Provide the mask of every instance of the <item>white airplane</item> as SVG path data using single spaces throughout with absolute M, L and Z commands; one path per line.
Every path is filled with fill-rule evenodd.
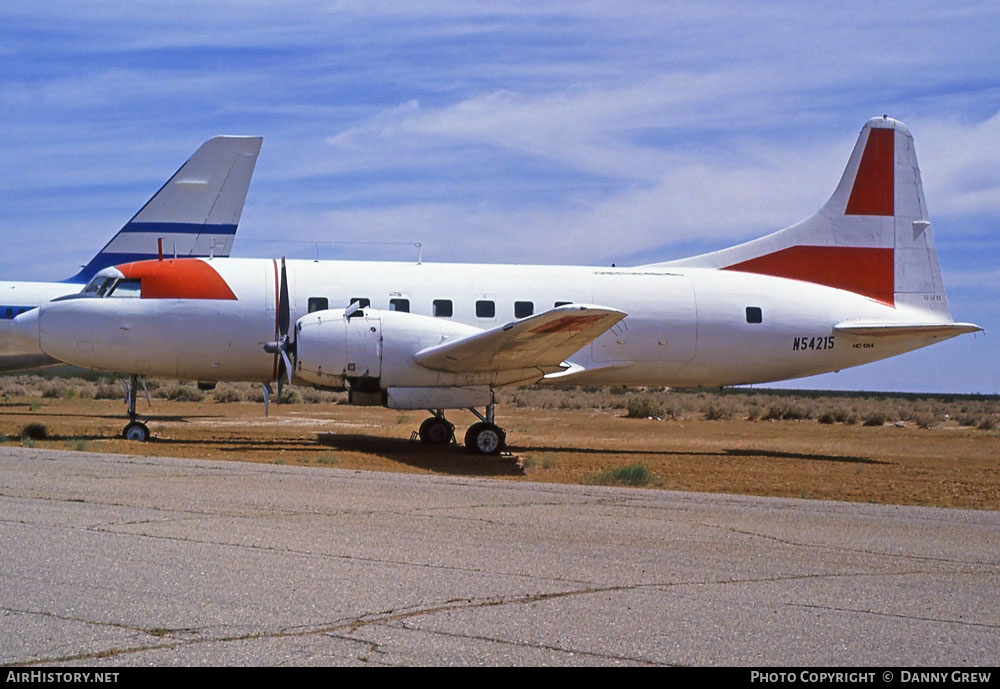
M 36 343 L 22 346 L 14 342 L 12 321 L 16 316 L 53 299 L 79 292 L 98 271 L 119 263 L 156 258 L 164 252 L 177 256 L 229 256 L 262 141 L 261 137 L 233 136 L 217 136 L 205 142 L 157 192 L 77 274 L 60 282 L 0 282 L 0 372 L 21 371 L 62 364 L 40 350 Z
M 443 410 L 467 408 L 480 418 L 464 435 L 469 451 L 492 455 L 504 448 L 506 433 L 494 422 L 494 390 L 498 386 L 538 383 L 679 386 L 720 386 L 767 382 L 829 372 L 882 359 L 980 329 L 974 324 L 953 322 L 948 310 L 910 132 L 902 123 L 884 116 L 866 122 L 835 193 L 815 215 L 766 237 L 694 258 L 629 268 L 233 259 L 150 260 L 127 263 L 99 272 L 85 291 L 112 298 L 64 300 L 15 318 L 20 339 L 59 360 L 102 371 L 208 381 L 243 380 L 293 382 L 349 391 L 350 403 L 432 411 L 418 432 L 426 443 L 451 442 L 454 429 Z M 125 436 L 145 440 L 149 431 L 133 417 Z M 140 299 L 114 299 L 123 293 Z

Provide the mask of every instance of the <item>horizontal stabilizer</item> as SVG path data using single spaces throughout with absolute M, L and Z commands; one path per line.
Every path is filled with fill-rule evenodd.
M 845 322 L 835 326 L 834 331 L 839 334 L 870 337 L 915 336 L 952 337 L 967 333 L 978 332 L 983 329 L 975 324 L 967 323 L 889 323 L 867 322 Z
M 557 307 L 542 313 L 479 333 L 422 350 L 415 355 L 416 362 L 428 368 L 456 373 L 494 371 L 530 368 L 537 368 L 547 373 L 565 368 L 563 361 L 627 316 L 620 310 L 599 306 L 574 304 Z
M 615 362 L 596 364 L 588 368 L 572 362 L 567 362 L 568 368 L 556 372 L 545 374 L 544 380 L 550 382 L 555 382 L 559 384 L 573 384 L 575 379 L 585 374 L 591 374 L 597 371 L 606 371 L 610 369 L 617 369 L 628 368 L 631 364 L 628 362 Z

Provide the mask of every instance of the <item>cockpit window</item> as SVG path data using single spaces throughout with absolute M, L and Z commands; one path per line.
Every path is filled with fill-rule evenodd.
M 141 295 L 141 282 L 138 280 L 129 280 L 121 279 L 114 286 L 105 296 L 112 296 L 118 298 L 139 298 Z
M 98 275 L 95 275 L 85 287 L 82 293 L 89 294 L 93 294 L 100 297 L 104 297 L 107 293 L 117 282 L 118 278 Z
M 83 289 L 82 293 L 102 298 L 111 297 L 139 298 L 141 294 L 141 284 L 139 280 L 128 280 L 113 276 L 104 276 L 97 274 Z

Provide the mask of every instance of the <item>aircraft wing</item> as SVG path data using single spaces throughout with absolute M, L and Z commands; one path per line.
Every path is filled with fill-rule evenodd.
M 834 332 L 841 334 L 871 337 L 908 336 L 920 335 L 953 337 L 961 334 L 979 331 L 983 329 L 975 324 L 967 323 L 892 323 L 870 322 L 855 322 L 847 321 L 834 326 Z
M 559 307 L 476 334 L 421 350 L 415 356 L 416 362 L 428 368 L 457 373 L 537 368 L 546 373 L 565 369 L 564 360 L 593 340 L 628 315 L 617 309 L 593 305 L 573 304 Z

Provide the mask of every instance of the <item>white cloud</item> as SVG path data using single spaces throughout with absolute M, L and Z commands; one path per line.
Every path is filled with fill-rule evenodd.
M 914 136 L 931 213 L 1000 213 L 1000 109 L 984 120 L 968 122 L 968 118 L 930 119 L 921 123 Z

